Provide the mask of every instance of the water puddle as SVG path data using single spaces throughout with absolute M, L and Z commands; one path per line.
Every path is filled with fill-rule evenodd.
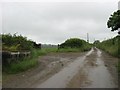
M 97 63 L 97 67 L 93 68 L 90 69 L 88 75 L 88 77 L 91 82 L 92 83 L 84 88 L 117 88 L 117 84 L 116 86 L 115 84 L 112 77 L 104 63 L 102 59 L 101 61 L 100 55 L 101 57 L 101 51 L 99 50 L 97 50 L 97 53 L 98 57 L 96 63 Z
M 80 57 L 79 57 L 74 61 L 66 67 L 61 70 L 61 71 L 54 75 L 50 78 L 41 84 L 36 87 L 38 88 L 65 88 L 68 82 L 72 79 L 74 75 L 76 75 L 80 68 L 81 67 L 83 67 L 83 63 L 86 57 L 87 56 L 90 55 L 92 53 L 93 49 L 90 50 L 92 51 L 89 51 L 86 55 L 86 56 Z

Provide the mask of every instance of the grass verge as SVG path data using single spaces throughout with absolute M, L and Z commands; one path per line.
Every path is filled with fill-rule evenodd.
M 28 59 L 24 59 L 24 60 L 18 62 L 14 62 L 10 64 L 10 65 L 5 67 L 4 70 L 5 72 L 9 74 L 13 74 L 25 71 L 32 67 L 36 66 L 38 63 L 38 61 L 33 59 L 29 60 Z
M 57 48 L 48 48 L 44 49 L 40 49 L 42 50 L 38 49 L 33 49 L 31 53 L 30 57 L 23 58 L 13 62 L 8 65 L 4 66 L 3 67 L 3 73 L 10 74 L 14 74 L 25 71 L 29 69 L 38 65 L 38 57 L 41 56 L 46 55 L 48 53 L 52 52 L 56 52 L 57 50 Z

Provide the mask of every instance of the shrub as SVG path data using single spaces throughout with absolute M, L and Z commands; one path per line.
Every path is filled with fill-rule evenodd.
M 72 39 L 67 39 L 64 43 L 60 44 L 60 48 L 59 51 L 65 52 L 63 51 L 67 52 L 71 52 L 82 51 L 87 51 L 91 49 L 92 45 L 91 45 L 85 41 L 78 38 L 70 38 Z
M 3 49 L 2 47 L 3 50 L 12 51 L 18 51 L 27 50 L 31 50 L 33 47 L 33 41 L 29 40 L 27 40 L 27 38 L 20 35 L 13 34 L 15 35 L 7 34 L 4 34 L 0 35 L 1 37 L 2 35 L 2 45 Z
M 65 42 L 60 45 L 60 48 L 70 47 L 71 48 L 79 48 L 86 42 L 82 40 L 77 38 L 70 38 L 72 39 L 67 39 Z
M 119 39 L 120 41 L 120 36 L 116 36 L 116 37 L 106 40 L 98 44 L 97 43 L 97 47 L 105 51 L 114 56 L 119 57 L 120 57 L 120 43 Z

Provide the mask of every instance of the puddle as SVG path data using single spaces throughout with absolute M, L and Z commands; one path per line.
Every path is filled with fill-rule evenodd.
M 117 88 L 117 84 L 116 86 L 115 84 L 112 77 L 104 63 L 102 59 L 101 61 L 100 55 L 101 57 L 101 52 L 99 49 L 97 52 L 98 57 L 97 60 L 97 67 L 93 68 L 90 69 L 88 75 L 88 77 L 91 82 L 92 83 L 84 88 Z
M 74 75 L 76 75 L 80 68 L 81 67 L 83 66 L 83 63 L 85 59 L 87 55 L 90 55 L 92 53 L 93 49 L 90 50 L 92 51 L 89 51 L 86 55 L 86 56 L 80 57 L 79 57 L 74 61 L 66 67 L 61 70 L 61 71 L 54 75 L 50 78 L 41 84 L 36 87 L 37 88 L 65 88 L 68 82 L 72 79 Z
M 94 51 L 93 48 L 85 55 L 88 56 Z

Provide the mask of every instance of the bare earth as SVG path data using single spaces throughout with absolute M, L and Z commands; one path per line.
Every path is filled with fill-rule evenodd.
M 103 52 L 96 48 L 93 48 L 91 51 L 82 53 L 52 53 L 45 56 L 40 57 L 39 60 L 39 65 L 36 67 L 28 70 L 28 71 L 14 75 L 8 75 L 3 77 L 3 87 L 6 88 L 81 88 L 79 87 L 86 88 L 117 88 L 118 86 L 118 77 L 116 65 L 118 61 L 118 59 L 111 56 Z

